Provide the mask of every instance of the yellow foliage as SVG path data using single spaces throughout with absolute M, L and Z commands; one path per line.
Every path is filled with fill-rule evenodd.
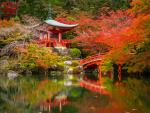
M 130 12 L 141 13 L 148 13 L 146 14 L 150 13 L 150 0 L 133 0 L 131 4 L 132 8 L 129 10 Z
M 21 53 L 22 58 L 20 62 L 21 62 L 21 66 L 24 68 L 29 68 L 40 67 L 44 69 L 48 69 L 50 67 L 54 65 L 56 65 L 60 62 L 62 62 L 62 61 L 61 57 L 54 53 L 53 54 L 50 48 L 42 47 L 42 49 L 39 45 L 33 44 L 29 44 L 24 48 L 16 48 L 16 52 L 19 53 Z

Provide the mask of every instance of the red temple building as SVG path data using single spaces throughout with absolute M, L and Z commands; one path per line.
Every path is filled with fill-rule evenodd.
M 35 32 L 35 36 L 39 43 L 40 44 L 45 45 L 47 47 L 64 47 L 69 48 L 71 43 L 71 40 L 63 39 L 62 37 L 63 33 L 64 33 L 71 30 L 77 26 L 79 25 L 77 24 L 67 24 L 61 23 L 52 19 L 47 19 L 49 20 L 44 21 L 44 23 L 43 23 L 37 27 L 36 26 Z

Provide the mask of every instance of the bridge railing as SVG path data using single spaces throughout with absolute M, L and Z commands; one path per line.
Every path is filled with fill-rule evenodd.
M 86 58 L 82 60 L 80 60 L 80 64 L 82 64 L 83 65 L 93 61 L 102 59 L 104 56 L 104 54 L 95 54 L 97 55 L 93 55 Z

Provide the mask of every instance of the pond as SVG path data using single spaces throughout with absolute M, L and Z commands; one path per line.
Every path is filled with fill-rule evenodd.
M 82 77 L 82 75 L 76 75 L 66 74 L 62 74 L 58 72 L 57 73 L 53 72 L 49 75 L 49 79 L 56 83 L 60 84 L 60 82 L 63 86 L 62 90 L 57 93 L 54 97 L 55 99 L 59 94 L 63 98 L 64 95 L 66 95 L 68 100 L 68 103 L 62 107 L 61 113 L 94 113 L 98 112 L 99 109 L 108 106 L 110 101 L 110 97 L 109 96 L 96 93 L 89 91 L 81 87 L 80 87 L 79 83 Z M 57 107 L 53 107 L 51 112 L 54 113 L 60 113 L 60 106 L 55 106 Z M 44 113 L 48 113 L 49 112 L 45 110 L 45 111 L 43 110 Z M 57 75 L 57 76 L 55 75 L 56 73 Z
M 51 74 L 46 77 L 43 77 L 43 75 L 21 76 L 16 79 L 12 80 L 9 80 L 3 77 L 0 81 L 0 95 L 1 93 L 0 101 L 1 99 L 0 108 L 0 112 L 4 113 L 105 113 L 115 113 L 116 110 L 117 112 L 116 113 L 123 113 L 126 111 L 122 110 L 122 107 L 116 104 L 119 104 L 113 100 L 110 96 L 92 92 L 81 87 L 80 88 L 79 82 L 82 77 L 82 75 L 63 74 L 59 72 L 51 72 Z M 136 111 L 132 111 L 131 113 L 139 113 Z M 48 105 L 51 104 L 51 106 Z

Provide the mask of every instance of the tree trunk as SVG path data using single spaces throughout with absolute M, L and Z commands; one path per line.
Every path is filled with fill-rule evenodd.
M 102 83 L 102 65 L 100 63 L 98 66 L 98 71 L 99 81 L 101 85 Z
M 118 75 L 119 83 L 121 81 L 122 77 L 122 65 L 120 64 L 118 64 Z

